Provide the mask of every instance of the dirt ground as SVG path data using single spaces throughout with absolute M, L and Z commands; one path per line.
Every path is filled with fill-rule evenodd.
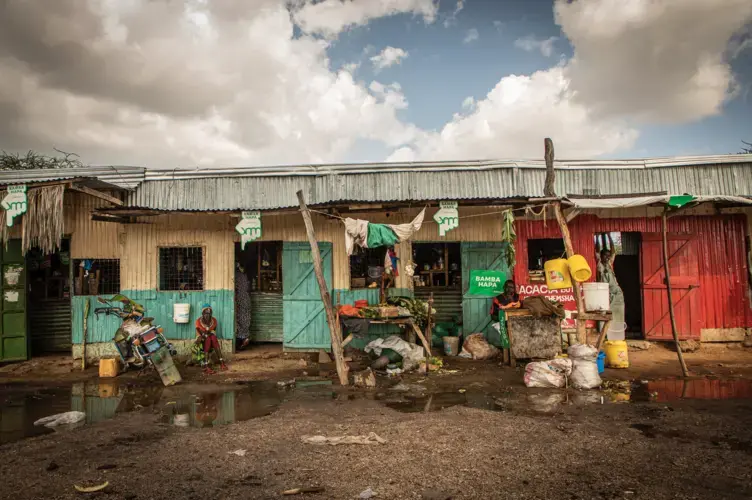
M 0 369 L 0 401 L 18 400 L 18 395 L 39 400 L 42 412 L 51 410 L 44 388 L 89 378 L 81 394 L 119 391 L 126 394 L 112 416 L 77 427 L 0 445 L 0 498 L 206 499 L 281 498 L 284 490 L 309 487 L 324 488 L 320 493 L 304 493 L 290 498 L 351 499 L 369 487 L 384 499 L 455 498 L 607 499 L 634 498 L 664 499 L 752 498 L 752 351 L 718 346 L 685 355 L 695 378 L 687 381 L 666 377 L 680 375 L 675 353 L 659 346 L 630 353 L 630 370 L 606 370 L 605 380 L 632 380 L 627 389 L 586 391 L 529 389 L 522 384 L 523 368 L 500 367 L 498 363 L 447 358 L 442 372 L 392 379 L 379 375 L 377 389 L 341 388 L 316 375 L 327 374 L 328 368 L 313 361 L 284 355 L 275 347 L 265 346 L 235 356 L 229 371 L 207 377 L 196 368 L 182 369 L 186 383 L 164 390 L 155 378 L 120 375 L 112 387 L 93 383 L 94 368 L 82 374 L 70 361 L 46 358 L 47 374 L 17 365 Z M 386 444 L 329 446 L 303 443 L 302 436 L 357 436 L 373 433 L 386 440 Z M 178 427 L 176 413 L 188 405 L 197 405 L 190 427 Z M 73 486 L 106 482 L 110 484 L 104 492 L 80 495 Z M 216 425 L 227 410 L 222 394 L 234 393 L 230 410 L 236 423 Z M 298 377 L 298 388 L 281 387 L 291 377 Z M 302 380 L 315 384 L 304 389 Z M 229 453 L 245 449 L 244 456 Z

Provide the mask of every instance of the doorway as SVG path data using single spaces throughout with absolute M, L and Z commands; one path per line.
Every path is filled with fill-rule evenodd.
M 412 243 L 412 260 L 415 264 L 415 271 L 413 279 L 414 291 L 414 296 L 419 299 L 427 301 L 432 293 L 434 298 L 435 318 L 437 323 L 452 322 L 462 325 L 462 268 L 460 243 Z
M 243 250 L 238 242 L 235 246 L 235 257 L 236 295 L 235 300 L 236 330 L 248 329 L 248 338 L 253 342 L 283 342 L 283 287 L 282 242 L 250 242 Z M 246 281 L 246 292 L 238 290 L 238 279 Z M 244 332 L 236 331 L 236 338 L 242 338 Z M 248 296 L 237 296 L 243 292 Z
M 642 293 L 640 252 L 641 244 L 641 232 L 611 232 L 611 236 L 617 251 L 616 257 L 614 261 L 614 273 L 624 295 L 625 307 L 626 339 L 640 339 L 644 338 Z
M 26 256 L 28 292 L 28 319 L 31 356 L 37 356 L 48 353 L 69 352 L 71 348 L 71 278 L 70 239 L 62 239 L 60 248 L 53 253 L 46 254 L 37 248 L 30 249 Z

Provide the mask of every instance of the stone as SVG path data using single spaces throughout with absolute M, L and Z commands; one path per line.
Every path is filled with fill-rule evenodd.
M 627 340 L 628 349 L 637 351 L 646 350 L 650 349 L 653 345 L 649 342 L 644 340 Z
M 687 340 L 685 341 L 680 341 L 679 344 L 683 352 L 689 353 L 699 351 L 702 347 L 701 343 L 694 340 Z
M 371 369 L 367 368 L 361 372 L 354 374 L 354 385 L 358 387 L 376 387 L 376 379 L 375 375 Z

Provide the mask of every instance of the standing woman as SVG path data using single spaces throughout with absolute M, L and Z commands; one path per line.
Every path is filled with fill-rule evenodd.
M 601 235 L 603 242 L 603 248 L 600 247 L 600 238 L 596 240 L 597 280 L 599 282 L 607 283 L 609 287 L 610 306 L 612 314 L 612 321 L 623 324 L 625 316 L 625 304 L 623 292 L 619 285 L 615 275 L 613 266 L 616 255 L 616 250 L 610 232 L 605 235 Z M 608 247 L 605 241 L 606 237 L 608 241 Z
M 222 356 L 221 349 L 216 334 L 218 323 L 212 314 L 212 307 L 208 304 L 203 304 L 201 315 L 195 322 L 196 334 L 196 343 L 194 348 L 202 349 L 199 356 L 194 355 L 194 358 L 198 358 L 207 375 L 214 373 L 209 364 L 209 357 L 213 349 L 219 357 L 220 367 L 223 371 L 227 369 Z
M 250 324 L 251 320 L 250 311 L 251 306 L 250 302 L 249 287 L 249 281 L 244 268 L 237 262 L 235 274 L 235 315 L 236 339 L 236 349 L 241 350 L 248 346 L 250 339 Z

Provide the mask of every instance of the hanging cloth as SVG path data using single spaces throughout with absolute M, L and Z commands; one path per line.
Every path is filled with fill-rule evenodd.
M 363 220 L 347 218 L 344 222 L 345 226 L 345 242 L 347 254 L 352 256 L 354 246 L 357 245 L 363 248 L 375 248 L 381 246 L 394 246 L 396 243 L 410 239 L 414 233 L 420 230 L 425 216 L 425 208 L 409 223 L 401 224 L 376 224 Z

